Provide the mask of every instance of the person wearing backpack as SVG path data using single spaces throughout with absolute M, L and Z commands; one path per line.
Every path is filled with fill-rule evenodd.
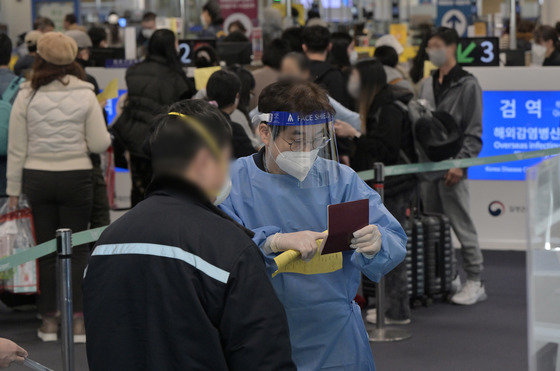
M 410 91 L 414 93 L 414 88 L 403 72 L 399 69 L 398 65 L 399 59 L 399 55 L 397 51 L 391 46 L 387 45 L 383 45 L 375 48 L 374 57 L 378 60 L 383 64 L 385 72 L 387 76 L 387 80 L 388 84 L 397 86 Z
M 19 90 L 20 84 L 25 80 L 15 75 L 9 68 L 9 64 L 12 52 L 12 44 L 10 38 L 5 34 L 0 34 L 0 196 L 6 196 L 6 177 L 7 155 L 8 135 L 9 121 L 12 105 Z
M 351 161 L 352 168 L 357 171 L 372 169 L 375 162 L 382 162 L 387 166 L 417 161 L 407 112 L 401 106 L 407 105 L 414 95 L 409 91 L 387 83 L 387 77 L 382 63 L 374 59 L 359 61 L 352 70 L 348 84 L 348 91 L 357 102 L 362 123 L 362 131 L 360 132 L 349 124 L 341 121 L 334 123 L 337 136 L 352 138 L 354 145 Z M 410 311 L 406 263 L 402 262 L 386 276 L 386 291 L 387 303 L 386 322 L 394 324 L 410 324 Z M 416 184 L 416 176 L 403 175 L 386 178 L 384 204 L 393 216 L 402 224 L 407 219 L 406 212 L 411 202 Z M 375 322 L 376 310 L 369 310 L 366 319 L 370 322 Z
M 436 111 L 444 112 L 453 117 L 462 135 L 462 144 L 458 153 L 453 157 L 459 159 L 477 157 L 482 147 L 482 92 L 476 78 L 457 64 L 456 53 L 459 37 L 456 31 L 450 28 L 441 27 L 429 38 L 427 51 L 430 61 L 438 68 L 424 82 L 420 87 L 419 98 L 427 100 Z M 471 305 L 488 298 L 481 280 L 481 273 L 483 269 L 483 258 L 479 244 L 477 232 L 469 211 L 469 192 L 466 180 L 467 169 L 453 168 L 446 172 L 435 172 L 422 174 L 422 199 L 425 211 L 444 213 L 450 220 L 453 229 L 461 244 L 462 264 L 467 276 L 466 284 L 462 288 L 458 274 L 453 283 L 456 292 L 451 299 L 454 304 Z
M 310 69 L 312 77 L 312 81 L 325 88 L 331 97 L 348 108 L 352 110 L 352 100 L 346 88 L 346 81 L 342 72 L 326 60 L 332 47 L 330 31 L 325 27 L 317 25 L 305 27 L 302 33 L 302 47 L 304 52 L 310 60 Z

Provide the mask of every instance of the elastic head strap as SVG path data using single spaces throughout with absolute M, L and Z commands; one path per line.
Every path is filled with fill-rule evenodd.
M 193 118 L 189 116 L 176 112 L 169 112 L 168 115 L 173 116 L 178 116 L 201 136 L 206 142 L 218 160 L 219 158 L 220 160 L 222 151 L 220 149 L 215 139 L 202 124 Z

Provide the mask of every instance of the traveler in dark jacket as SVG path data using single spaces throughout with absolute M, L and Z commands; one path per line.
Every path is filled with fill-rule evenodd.
M 346 86 L 346 81 L 342 72 L 327 61 L 328 54 L 332 47 L 330 33 L 328 29 L 322 26 L 312 26 L 304 28 L 302 35 L 302 47 L 304 52 L 311 61 L 310 66 L 311 73 L 313 77 L 313 81 L 326 89 L 331 97 L 348 108 L 352 108 L 352 100 L 347 91 Z
M 226 182 L 229 159 L 230 128 L 222 113 L 203 100 L 191 100 L 178 103 L 169 108 L 183 117 L 172 114 L 158 117 L 156 129 L 150 140 L 154 179 L 149 188 L 147 198 L 109 227 L 101 236 L 90 259 L 84 282 L 84 294 L 88 363 L 92 370 L 296 370 L 291 358 L 288 327 L 285 312 L 267 276 L 264 263 L 257 246 L 251 240 L 252 234 L 213 205 L 228 194 L 221 190 Z
M 230 116 L 236 109 L 239 103 L 241 86 L 241 80 L 232 72 L 224 70 L 220 70 L 213 73 L 209 79 L 206 88 L 207 97 L 210 101 L 215 103 L 229 123 L 232 129 L 232 135 L 233 157 L 238 158 L 253 155 L 256 151 L 250 139 L 243 128 L 240 124 L 232 121 Z
M 383 64 L 376 60 L 365 60 L 357 63 L 351 74 L 348 85 L 349 92 L 358 101 L 359 111 L 362 118 L 362 134 L 349 124 L 340 121 L 335 124 L 337 135 L 354 138 L 355 150 L 351 159 L 352 166 L 356 171 L 371 169 L 375 162 L 383 162 L 386 166 L 404 163 L 415 159 L 412 134 L 406 113 L 400 106 L 408 103 L 412 98 L 412 92 L 388 84 Z M 386 319 L 387 323 L 402 324 L 410 323 L 410 309 L 407 282 L 406 262 L 402 262 L 386 276 L 386 295 L 388 301 Z M 416 184 L 415 177 L 408 175 L 393 178 L 388 177 L 386 186 L 384 204 L 402 225 L 406 219 L 406 211 L 410 204 Z M 374 310 L 369 310 L 366 319 L 370 322 L 375 322 L 376 315 Z
M 122 115 L 112 127 L 112 131 L 115 137 L 126 149 L 130 155 L 130 162 L 129 166 L 132 178 L 131 204 L 133 206 L 143 199 L 146 188 L 151 179 L 152 174 L 150 163 L 144 151 L 144 143 L 149 136 L 154 116 L 163 111 L 165 107 L 182 99 L 190 98 L 194 92 L 194 88 L 183 71 L 176 50 L 177 41 L 174 32 L 166 29 L 162 29 L 155 32 L 150 39 L 148 46 L 148 55 L 144 61 L 129 68 L 126 74 L 126 80 L 128 92 L 128 98 Z
M 203 5 L 202 10 L 200 17 L 203 29 L 199 35 L 200 37 L 211 38 L 220 38 L 226 36 L 222 29 L 223 23 L 223 19 L 221 13 L 220 5 L 218 1 L 214 0 L 210 0 L 205 4 Z

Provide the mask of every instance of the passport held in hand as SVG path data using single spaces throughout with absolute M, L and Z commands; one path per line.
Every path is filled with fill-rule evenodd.
M 369 225 L 369 200 L 366 199 L 331 205 L 327 206 L 328 214 L 328 236 L 326 240 L 322 251 L 322 255 L 351 250 L 350 245 L 354 232 L 368 225 Z

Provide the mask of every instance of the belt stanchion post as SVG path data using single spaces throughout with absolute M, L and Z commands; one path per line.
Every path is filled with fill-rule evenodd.
M 74 371 L 74 352 L 73 329 L 73 310 L 72 287 L 72 274 L 71 269 L 72 247 L 72 231 L 69 229 L 60 229 L 56 231 L 56 241 L 59 266 L 59 275 L 61 324 L 63 367 L 64 371 Z
M 411 332 L 407 329 L 403 328 L 385 327 L 385 278 L 383 276 L 376 285 L 376 326 L 373 330 L 369 331 L 369 335 L 370 341 L 378 342 L 399 341 L 411 337 Z M 373 187 L 379 194 L 384 201 L 384 180 L 385 176 L 383 163 L 375 163 L 373 169 L 374 172 Z

